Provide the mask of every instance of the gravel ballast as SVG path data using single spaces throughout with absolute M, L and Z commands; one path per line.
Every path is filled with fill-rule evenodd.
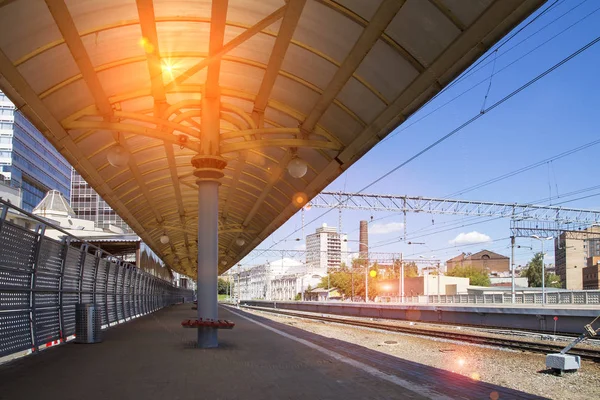
M 326 323 L 246 309 L 246 311 L 323 336 L 345 341 L 401 358 L 426 365 L 443 369 L 486 382 L 554 399 L 595 399 L 600 397 L 600 365 L 592 362 L 582 361 L 582 367 L 578 372 L 566 373 L 561 377 L 546 371 L 544 354 L 539 354 L 493 348 L 450 341 L 391 332 L 386 332 L 365 328 Z

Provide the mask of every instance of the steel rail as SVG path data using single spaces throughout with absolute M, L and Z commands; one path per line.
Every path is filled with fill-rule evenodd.
M 381 323 L 314 315 L 310 314 L 305 314 L 275 309 L 240 305 L 245 308 L 307 319 L 375 329 L 403 333 L 440 338 L 482 345 L 494 346 L 545 354 L 554 353 L 559 353 L 564 347 L 563 345 L 553 344 L 547 344 L 529 341 L 507 339 L 464 333 L 448 332 L 410 327 L 405 327 Z M 569 351 L 569 354 L 577 355 L 584 359 L 600 363 L 600 350 L 581 348 L 575 348 Z

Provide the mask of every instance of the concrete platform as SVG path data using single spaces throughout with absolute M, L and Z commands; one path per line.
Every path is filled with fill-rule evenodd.
M 190 304 L 165 309 L 106 331 L 104 343 L 91 345 L 67 344 L 0 366 L 0 399 L 148 399 L 412 399 L 435 398 L 487 399 L 496 391 L 499 398 L 539 398 L 518 391 L 476 381 L 445 371 L 400 359 L 355 345 L 317 335 L 236 310 L 220 309 L 220 317 L 236 322 L 235 330 L 219 332 L 221 346 L 217 349 L 202 350 L 195 348 L 195 330 L 180 328 L 180 321 L 195 317 Z

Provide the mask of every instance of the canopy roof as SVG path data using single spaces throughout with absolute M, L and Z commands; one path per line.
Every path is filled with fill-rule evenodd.
M 228 161 L 219 195 L 220 225 L 220 272 L 226 271 L 298 210 L 292 200 L 298 192 L 312 198 L 541 4 L 543 0 L 219 0 L 0 0 L 0 88 L 159 256 L 175 270 L 192 276 L 196 275 L 198 194 L 191 159 L 199 151 L 201 97 L 208 82 L 218 83 L 220 94 L 220 153 Z M 119 143 L 131 153 L 128 165 L 116 168 L 107 162 L 107 153 Z M 292 178 L 285 169 L 295 153 L 310 164 L 303 178 Z M 165 244 L 159 239 L 166 234 L 170 240 Z
M 38 205 L 33 210 L 33 214 L 41 215 L 47 217 L 58 216 L 75 218 L 77 216 L 67 200 L 58 190 L 50 190 Z

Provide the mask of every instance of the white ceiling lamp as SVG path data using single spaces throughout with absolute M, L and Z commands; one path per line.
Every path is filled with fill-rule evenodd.
M 120 144 L 121 134 L 119 131 L 118 135 L 117 144 L 109 149 L 107 156 L 107 159 L 110 165 L 114 167 L 124 167 L 128 165 L 130 155 L 127 149 Z
M 305 160 L 296 155 L 295 154 L 288 164 L 287 168 L 290 175 L 295 178 L 302 178 L 307 172 L 308 166 Z
M 166 244 L 169 243 L 170 240 L 168 235 L 164 234 L 160 237 L 160 241 L 162 244 Z
M 242 246 L 245 244 L 245 240 L 242 238 L 238 237 L 235 241 L 236 245 L 241 247 Z

